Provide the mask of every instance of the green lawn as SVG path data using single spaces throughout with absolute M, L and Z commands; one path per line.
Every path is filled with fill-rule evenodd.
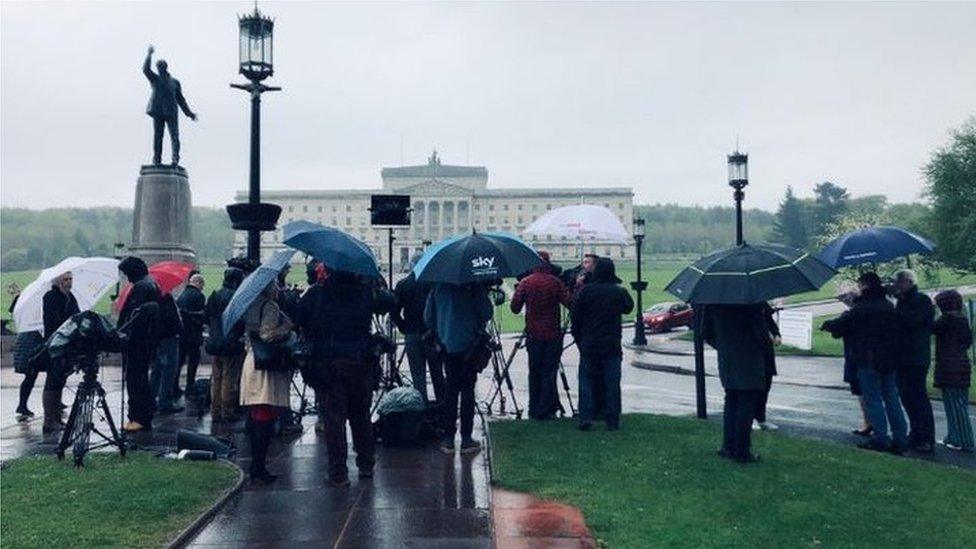
M 612 548 L 653 547 L 972 547 L 976 537 L 972 509 L 976 509 L 976 492 L 957 488 L 976 485 L 975 472 L 869 452 L 852 447 L 763 432 L 753 435 L 755 450 L 764 457 L 762 463 L 743 466 L 715 456 L 720 442 L 720 424 L 692 419 L 636 414 L 623 416 L 621 432 L 594 431 L 582 434 L 569 419 L 546 422 L 500 421 L 491 424 L 494 479 L 501 486 L 580 507 L 596 539 Z
M 237 481 L 237 471 L 222 463 L 177 461 L 157 458 L 146 452 L 137 451 L 122 459 L 118 454 L 101 453 L 86 457 L 86 467 L 75 469 L 70 459 L 62 462 L 50 455 L 12 460 L 2 472 L 3 492 L 3 512 L 0 516 L 0 533 L 5 547 L 160 547 L 174 537 Z

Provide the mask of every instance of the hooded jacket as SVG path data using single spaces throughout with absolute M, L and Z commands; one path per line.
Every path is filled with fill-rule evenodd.
M 244 330 L 243 323 L 236 324 L 227 336 L 223 336 L 221 316 L 229 303 L 236 289 L 243 280 L 245 276 L 243 271 L 237 268 L 229 267 L 224 272 L 224 277 L 222 287 L 212 292 L 206 304 L 206 315 L 209 325 L 209 336 L 207 346 L 207 352 L 214 356 L 236 356 L 243 355 L 245 351 L 243 340 Z
M 145 303 L 159 303 L 159 291 L 155 282 L 149 275 L 147 265 L 139 257 L 129 256 L 121 261 L 118 268 L 128 279 L 133 285 L 119 314 L 117 325 L 122 326 L 129 320 L 133 312 Z
M 572 333 L 582 354 L 603 355 L 621 355 L 622 322 L 621 315 L 632 313 L 634 306 L 633 299 L 625 289 L 619 286 L 620 279 L 616 276 L 614 263 L 609 258 L 599 258 L 590 277 L 590 281 L 577 292 L 571 307 Z
M 935 361 L 934 384 L 938 388 L 953 387 L 969 387 L 971 380 L 971 365 L 966 352 L 973 343 L 973 334 L 967 318 L 961 311 L 954 311 L 944 311 L 934 324 L 933 329 L 936 338 L 935 349 Z
M 886 298 L 884 288 L 876 287 L 864 290 L 860 296 L 854 300 L 853 306 L 838 317 L 823 324 L 823 328 L 837 338 L 844 338 L 845 344 L 852 347 L 850 357 L 856 369 L 870 368 L 882 373 L 890 373 L 898 366 L 899 320 L 892 305 Z

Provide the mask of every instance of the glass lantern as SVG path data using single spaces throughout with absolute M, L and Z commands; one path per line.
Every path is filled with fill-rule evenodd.
M 239 54 L 240 74 L 253 81 L 259 81 L 273 75 L 273 21 L 256 10 L 252 14 L 239 17 Z
M 741 189 L 748 184 L 748 155 L 736 151 L 732 154 L 728 155 L 728 169 L 729 185 L 735 188 Z
M 641 238 L 645 237 L 645 220 L 642 218 L 636 218 L 632 221 L 634 225 L 633 232 L 634 237 Z

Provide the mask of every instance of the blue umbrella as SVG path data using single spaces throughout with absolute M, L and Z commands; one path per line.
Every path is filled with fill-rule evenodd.
M 304 252 L 321 261 L 330 269 L 349 272 L 376 278 L 381 278 L 376 258 L 369 246 L 352 236 L 338 229 L 306 221 L 295 221 L 284 226 L 284 244 Z
M 257 298 L 278 276 L 289 263 L 291 258 L 295 254 L 294 250 L 283 250 L 274 253 L 270 259 L 260 266 L 243 280 L 236 290 L 221 317 L 222 328 L 225 336 L 230 332 L 233 327 L 244 315 Z
M 882 226 L 864 228 L 850 232 L 830 242 L 818 255 L 821 260 L 834 268 L 869 263 L 880 263 L 915 253 L 928 254 L 934 251 L 935 245 L 925 238 L 898 227 Z
M 421 282 L 456 284 L 496 280 L 520 275 L 541 264 L 542 260 L 530 246 L 515 236 L 505 233 L 488 232 L 456 236 L 440 242 L 428 248 L 413 270 L 417 280 Z

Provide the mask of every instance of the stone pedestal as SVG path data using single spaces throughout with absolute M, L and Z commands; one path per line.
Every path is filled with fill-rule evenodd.
M 196 254 L 192 247 L 191 228 L 192 203 L 187 171 L 180 166 L 164 165 L 142 165 L 138 179 L 135 200 L 132 241 L 130 253 L 141 258 L 149 265 L 166 260 L 175 260 L 196 263 Z

